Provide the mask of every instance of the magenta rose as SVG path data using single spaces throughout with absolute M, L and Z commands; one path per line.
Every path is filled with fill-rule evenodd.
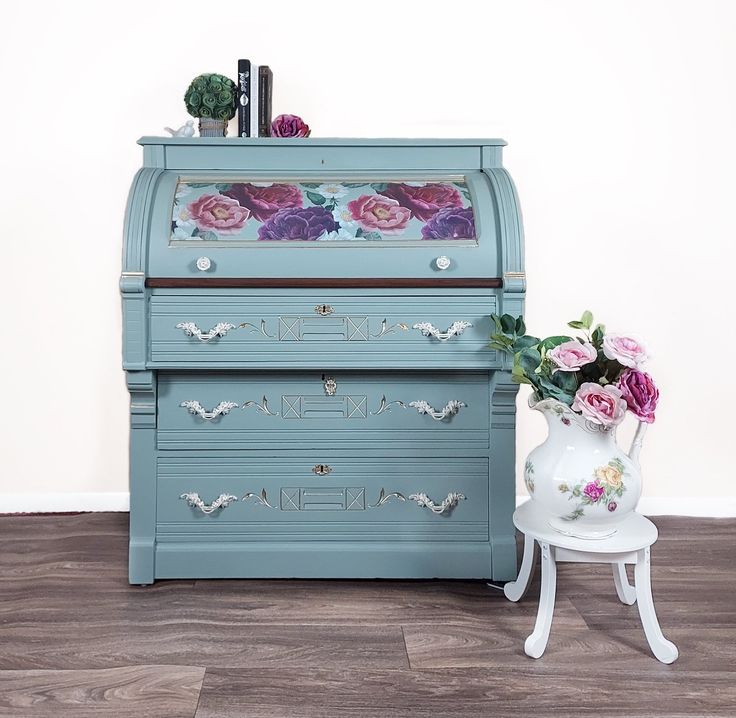
M 604 354 L 608 359 L 615 360 L 627 367 L 638 368 L 647 358 L 647 354 L 643 345 L 634 339 L 626 336 L 611 334 L 606 334 L 603 339 L 603 350 Z
M 584 382 L 577 390 L 572 406 L 573 410 L 581 413 L 583 417 L 594 423 L 606 428 L 617 425 L 623 420 L 627 406 L 620 389 L 613 385 L 602 386 L 592 382 Z
M 413 186 L 402 183 L 389 183 L 385 190 L 381 191 L 380 194 L 395 200 L 403 207 L 409 208 L 414 216 L 425 223 L 441 209 L 448 207 L 462 207 L 463 203 L 461 196 L 458 190 L 448 185 L 439 183 L 432 183 L 421 186 Z
M 288 184 L 273 184 L 267 187 L 256 186 L 250 183 L 237 183 L 222 194 L 236 200 L 240 205 L 247 208 L 258 222 L 265 222 L 268 218 L 281 209 L 303 207 L 302 193 L 297 186 Z
M 459 208 L 449 207 L 438 211 L 422 228 L 422 238 L 442 240 L 453 239 L 473 239 L 475 235 L 475 228 L 472 208 Z
M 583 490 L 583 494 L 589 498 L 592 503 L 598 502 L 601 497 L 605 492 L 604 488 L 600 484 L 596 482 L 590 482 L 585 486 Z
M 396 200 L 379 195 L 363 195 L 358 198 L 349 202 L 347 206 L 351 214 L 352 219 L 358 223 L 362 229 L 369 231 L 377 231 L 388 235 L 399 234 L 403 232 L 412 216 L 410 210 L 401 206 Z
M 274 214 L 263 224 L 258 229 L 258 240 L 292 240 L 311 241 L 316 240 L 325 233 L 329 233 L 337 230 L 337 225 L 331 213 L 321 207 L 306 207 L 308 208 L 288 209 L 280 210 Z
M 187 208 L 191 219 L 200 231 L 211 231 L 221 234 L 235 234 L 241 230 L 250 216 L 250 211 L 231 198 L 218 194 L 216 195 L 203 195 L 189 204 Z
M 653 423 L 655 419 L 655 412 L 659 398 L 659 392 L 650 375 L 636 369 L 629 368 L 623 371 L 615 385 L 620 389 L 629 410 L 638 418 L 645 423 Z
M 271 136 L 274 137 L 288 138 L 295 137 L 301 138 L 309 136 L 311 131 L 309 127 L 299 116 L 288 114 L 282 114 L 273 119 L 271 126 Z
M 597 359 L 597 351 L 590 343 L 586 342 L 582 343 L 576 340 L 571 340 L 561 344 L 548 351 L 546 355 L 555 365 L 553 373 L 557 371 L 572 372 L 576 371 L 581 367 L 596 361 Z

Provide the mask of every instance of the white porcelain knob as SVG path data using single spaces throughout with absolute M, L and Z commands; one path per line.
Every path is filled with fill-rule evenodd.
M 207 257 L 201 257 L 196 260 L 196 267 L 201 271 L 206 271 L 210 269 L 211 265 L 211 260 Z
M 451 261 L 449 257 L 443 255 L 435 259 L 435 265 L 438 270 L 444 270 L 448 269 L 451 265 Z

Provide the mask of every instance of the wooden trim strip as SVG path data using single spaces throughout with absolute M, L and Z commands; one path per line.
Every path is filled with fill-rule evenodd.
M 327 288 L 503 288 L 502 278 L 293 278 L 238 278 L 196 277 L 188 278 L 166 277 L 151 277 L 146 279 L 145 285 L 150 288 Z

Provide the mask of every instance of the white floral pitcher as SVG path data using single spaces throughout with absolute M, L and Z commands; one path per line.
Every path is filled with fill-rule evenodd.
M 550 525 L 558 531 L 575 537 L 595 539 L 609 536 L 616 532 L 618 526 L 636 507 L 641 494 L 642 482 L 638 458 L 647 424 L 640 421 L 628 455 L 616 443 L 615 426 L 606 428 L 587 419 L 556 399 L 537 401 L 530 397 L 530 407 L 542 413 L 548 422 L 549 434 L 546 440 L 529 454 L 524 467 L 524 480 L 531 498 L 548 512 Z

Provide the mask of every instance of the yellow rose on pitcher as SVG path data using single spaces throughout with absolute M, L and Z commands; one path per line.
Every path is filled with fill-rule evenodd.
M 598 480 L 606 484 L 613 489 L 619 489 L 622 485 L 622 473 L 617 469 L 609 465 L 609 466 L 600 467 L 595 470 L 595 475 Z

